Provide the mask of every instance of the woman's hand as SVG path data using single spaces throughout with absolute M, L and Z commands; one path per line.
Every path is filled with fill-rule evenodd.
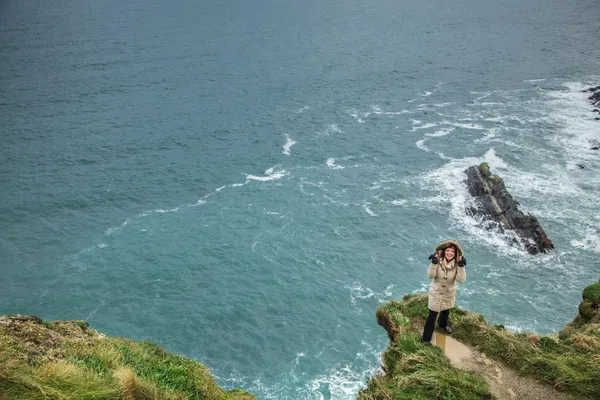
M 461 255 L 460 254 L 457 258 L 458 264 L 459 267 L 463 267 L 466 266 L 466 259 Z

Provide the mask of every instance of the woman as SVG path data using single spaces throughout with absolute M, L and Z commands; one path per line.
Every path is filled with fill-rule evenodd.
M 466 279 L 466 273 L 465 269 L 466 263 L 461 247 L 455 241 L 449 240 L 436 247 L 435 254 L 428 256 L 431 261 L 427 273 L 428 277 L 433 280 L 429 290 L 429 298 L 428 302 L 429 314 L 424 329 L 422 337 L 423 345 L 430 346 L 434 329 L 435 321 L 439 312 L 438 327 L 450 335 L 453 329 L 448 325 L 449 310 L 454 307 L 456 295 L 456 281 L 463 283 Z

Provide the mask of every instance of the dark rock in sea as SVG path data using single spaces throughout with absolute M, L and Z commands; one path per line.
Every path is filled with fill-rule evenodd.
M 471 214 L 481 216 L 487 221 L 490 227 L 498 226 L 501 230 L 510 229 L 517 233 L 521 239 L 521 243 L 530 254 L 543 253 L 555 248 L 540 225 L 536 217 L 530 215 L 526 215 L 518 209 L 517 203 L 508 192 L 502 179 L 498 176 L 490 173 L 488 164 L 484 162 L 477 166 L 471 166 L 465 171 L 468 179 L 466 181 L 469 192 L 475 199 L 476 207 L 467 211 Z
M 590 88 L 584 91 L 585 92 L 589 92 L 593 93 L 588 97 L 588 99 L 593 106 L 597 106 L 600 105 L 600 85 L 596 87 Z M 597 109 L 593 111 L 598 111 Z
M 600 91 L 600 86 L 596 86 L 598 87 L 592 87 L 594 88 L 591 87 L 587 89 L 582 91 L 583 92 L 591 92 Z
M 585 167 L 585 166 L 581 164 L 577 164 L 575 165 L 581 169 L 584 169 Z

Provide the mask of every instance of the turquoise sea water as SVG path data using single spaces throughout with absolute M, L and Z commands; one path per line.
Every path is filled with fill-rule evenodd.
M 457 303 L 513 330 L 547 333 L 561 329 L 576 313 L 582 288 L 598 278 L 600 163 L 588 140 L 600 139 L 600 128 L 581 90 L 599 84 L 598 3 L 591 0 L 498 1 L 491 3 L 472 0 L 281 2 L 268 0 L 226 1 L 2 0 L 0 4 L 0 270 L 2 278 L 0 313 L 34 314 L 44 319 L 87 319 L 92 327 L 110 335 L 151 340 L 210 366 L 220 385 L 247 389 L 262 399 L 352 399 L 378 365 L 388 337 L 375 320 L 375 308 L 387 300 L 427 289 L 427 257 L 437 243 L 451 237 L 463 244 L 468 260 L 468 280 L 459 290 Z M 508 245 L 500 233 L 487 231 L 464 213 L 471 201 L 463 181 L 465 168 L 481 161 L 487 161 L 526 211 L 537 216 L 556 247 L 556 252 L 534 256 Z

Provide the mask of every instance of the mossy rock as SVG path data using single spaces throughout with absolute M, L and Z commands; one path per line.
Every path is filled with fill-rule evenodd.
M 591 301 L 585 300 L 579 304 L 579 314 L 584 321 L 588 322 L 593 318 L 596 311 L 596 309 L 595 305 Z
M 600 283 L 595 283 L 585 288 L 582 295 L 584 301 L 589 301 L 595 304 L 600 304 Z
M 483 176 L 486 177 L 490 175 L 490 171 L 489 166 L 487 162 L 482 162 L 480 165 L 480 169 L 483 173 Z

